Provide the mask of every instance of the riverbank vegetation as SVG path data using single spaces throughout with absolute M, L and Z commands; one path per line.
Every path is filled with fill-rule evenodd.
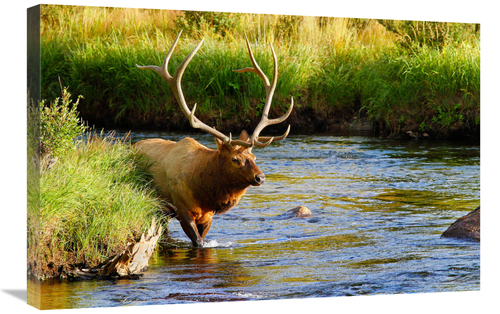
M 27 237 L 28 263 L 28 273 L 42 279 L 63 276 L 75 268 L 92 268 L 97 266 L 124 249 L 128 241 L 135 240 L 150 227 L 153 217 L 162 224 L 166 224 L 165 218 L 160 215 L 161 206 L 150 185 L 151 177 L 140 164 L 140 158 L 134 154 L 127 139 L 118 139 L 114 136 L 92 133 L 85 127 L 76 110 L 79 101 L 73 102 L 68 91 L 64 88 L 63 96 L 50 103 L 42 102 L 38 108 L 31 106 L 29 110 L 32 122 L 36 120 L 36 115 L 40 114 L 40 141 L 35 141 L 29 134 L 30 142 L 29 152 L 34 158 L 28 160 L 28 233 Z M 37 158 L 37 144 L 41 157 Z M 31 133 L 36 134 L 34 128 Z M 34 109 L 39 109 L 38 114 Z
M 168 86 L 154 72 L 137 70 L 136 65 L 160 64 L 178 32 L 184 30 L 180 43 L 170 62 L 172 71 L 201 39 L 205 39 L 204 44 L 187 69 L 183 78 L 183 89 L 189 104 L 198 103 L 197 115 L 201 120 L 222 130 L 236 133 L 243 128 L 252 129 L 258 120 L 266 93 L 258 76 L 233 73 L 232 69 L 240 69 L 251 65 L 245 46 L 245 33 L 252 44 L 257 61 L 268 77 L 272 76 L 272 59 L 269 47 L 270 42 L 276 51 L 279 64 L 279 78 L 271 115 L 280 116 L 289 106 L 291 95 L 297 105 L 289 119 L 293 132 L 327 131 L 339 125 L 349 125 L 358 120 L 368 121 L 385 135 L 400 135 L 407 131 L 426 132 L 435 138 L 461 136 L 479 138 L 480 112 L 480 25 L 459 23 L 396 21 L 345 18 L 155 10 L 42 5 L 42 97 L 53 99 L 59 90 L 58 76 L 74 92 L 84 96 L 79 107 L 82 117 L 97 126 L 173 130 L 190 130 L 189 124 L 180 111 Z

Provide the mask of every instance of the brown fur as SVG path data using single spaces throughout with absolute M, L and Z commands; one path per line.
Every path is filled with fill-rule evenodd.
M 134 145 L 138 152 L 146 156 L 151 165 L 149 170 L 153 175 L 155 185 L 161 197 L 174 207 L 175 214 L 185 232 L 191 240 L 194 246 L 201 247 L 205 237 L 211 225 L 213 215 L 227 212 L 237 204 L 250 185 L 261 185 L 266 178 L 255 163 L 255 158 L 250 149 L 239 146 L 231 148 L 216 138 L 218 149 L 214 150 L 207 148 L 191 138 L 187 137 L 178 142 L 159 139 L 142 140 Z M 244 130 L 239 138 L 245 141 L 248 140 L 248 135 Z

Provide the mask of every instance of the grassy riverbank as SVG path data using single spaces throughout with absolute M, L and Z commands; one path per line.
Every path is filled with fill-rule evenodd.
M 138 157 L 133 153 L 127 140 L 107 136 L 88 133 L 84 140 L 73 142 L 74 136 L 83 129 L 76 124 L 82 123 L 70 108 L 75 105 L 70 103 L 69 93 L 65 92 L 63 103 L 54 102 L 41 112 L 41 137 L 42 157 L 40 162 L 36 161 L 36 141 L 29 135 L 29 156 L 35 156 L 28 161 L 28 273 L 41 279 L 61 276 L 70 271 L 76 266 L 83 268 L 93 268 L 124 249 L 128 241 L 135 240 L 150 227 L 153 217 L 165 225 L 165 218 L 159 215 L 160 202 L 156 197 L 150 185 L 151 178 L 140 165 Z M 31 133 L 36 134 L 32 128 Z
M 387 134 L 400 134 L 408 130 L 426 132 L 436 137 L 465 136 L 479 138 L 480 78 L 480 54 L 479 33 L 476 25 L 449 23 L 393 23 L 359 19 L 225 13 L 209 13 L 111 8 L 44 6 L 42 10 L 42 98 L 54 98 L 59 89 L 58 76 L 73 92 L 84 95 L 80 108 L 82 118 L 100 126 L 173 130 L 189 130 L 189 124 L 180 112 L 167 85 L 154 72 L 138 70 L 135 65 L 160 64 L 179 30 L 184 29 L 181 41 L 171 61 L 172 71 L 203 36 L 205 42 L 183 76 L 183 89 L 189 104 L 198 103 L 197 116 L 210 125 L 235 133 L 243 128 L 252 129 L 259 117 L 265 95 L 261 81 L 255 75 L 235 73 L 231 70 L 251 66 L 244 43 L 244 33 L 248 35 L 258 62 L 268 77 L 272 77 L 272 60 L 268 44 L 272 43 L 278 56 L 279 78 L 271 115 L 276 116 L 286 111 L 292 95 L 297 105 L 289 120 L 295 132 L 325 131 L 340 123 L 351 123 L 356 119 L 368 120 Z

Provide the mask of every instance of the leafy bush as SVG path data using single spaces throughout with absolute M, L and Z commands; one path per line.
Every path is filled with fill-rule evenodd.
M 75 141 L 87 128 L 78 116 L 77 107 L 82 96 L 79 96 L 76 102 L 72 104 L 71 95 L 65 87 L 62 92 L 62 98 L 57 98 L 47 106 L 45 106 L 45 100 L 40 103 L 40 136 L 41 156 L 50 155 L 60 157 L 66 156 L 68 152 L 76 149 Z
M 461 104 L 457 103 L 451 108 L 443 108 L 442 106 L 438 106 L 437 109 L 437 115 L 433 116 L 432 118 L 432 122 L 436 123 L 442 126 L 449 126 L 459 121 L 459 122 L 463 122 L 464 118 L 463 114 L 460 113 Z

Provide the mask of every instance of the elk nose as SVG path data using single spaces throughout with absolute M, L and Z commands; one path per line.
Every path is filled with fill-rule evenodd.
M 264 174 L 262 173 L 255 175 L 255 182 L 258 184 L 262 184 L 265 182 L 265 178 L 266 179 Z

